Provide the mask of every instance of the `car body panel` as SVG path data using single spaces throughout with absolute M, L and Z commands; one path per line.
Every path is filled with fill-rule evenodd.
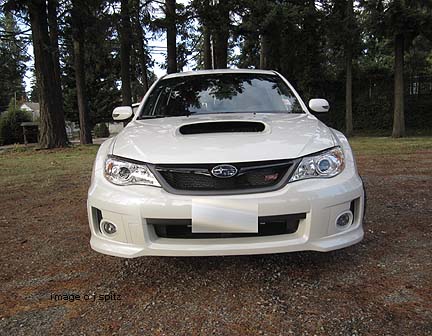
M 296 158 L 332 147 L 336 144 L 333 134 L 328 127 L 310 114 L 284 114 L 280 113 L 266 114 L 237 113 L 228 115 L 223 114 L 165 118 L 149 120 L 136 120 L 122 131 L 116 138 L 113 154 L 119 156 L 149 163 L 209 163 L 260 161 Z M 184 125 L 209 121 L 213 122 L 230 121 L 261 121 L 267 126 L 263 132 L 251 133 L 222 133 L 183 135 L 178 132 L 178 128 Z

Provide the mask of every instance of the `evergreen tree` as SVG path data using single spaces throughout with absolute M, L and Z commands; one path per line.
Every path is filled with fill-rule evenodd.
M 369 27 L 375 34 L 384 38 L 388 38 L 393 41 L 394 55 L 394 103 L 393 126 L 392 137 L 403 137 L 405 134 L 404 91 L 404 59 L 406 51 L 408 51 L 413 41 L 416 37 L 424 32 L 430 37 L 432 14 L 432 2 L 428 0 L 395 0 L 390 2 L 381 0 L 362 1 L 369 15 Z
M 132 87 L 133 96 L 137 97 L 135 101 L 144 96 L 149 87 L 149 74 L 148 65 L 150 58 L 146 46 L 147 41 L 145 38 L 145 32 L 144 25 L 149 23 L 150 18 L 148 6 L 142 6 L 139 0 L 132 0 L 132 9 L 133 13 L 131 17 L 133 30 L 132 38 L 133 40 L 133 53 L 136 59 L 135 64 L 132 64 L 132 69 L 134 81 Z
M 40 137 L 39 144 L 41 148 L 49 148 L 64 147 L 68 145 L 68 140 L 66 135 L 61 84 L 56 73 L 58 49 L 56 41 L 55 43 L 57 27 L 53 27 L 54 22 L 50 18 L 48 11 L 49 4 L 44 0 L 35 0 L 30 2 L 14 2 L 10 5 L 25 10 L 28 14 L 31 27 L 36 78 L 39 89 L 40 119 Z
M 86 12 L 84 42 L 85 48 L 84 59 L 85 81 L 85 90 L 90 121 L 90 130 L 96 123 L 111 121 L 112 109 L 121 104 L 120 83 L 121 74 L 120 69 L 120 45 L 117 32 L 118 14 L 108 11 L 108 2 L 95 1 L 86 1 L 87 7 Z M 65 95 L 65 103 L 66 119 L 70 121 L 79 122 L 76 79 L 75 73 L 72 25 L 70 10 L 66 15 L 61 35 L 64 40 L 62 51 L 63 75 L 63 87 Z
M 25 63 L 29 60 L 27 53 L 27 42 L 24 35 L 22 34 L 12 13 L 10 12 L 5 12 L 0 14 L 0 113 L 6 110 L 11 99 L 16 96 L 18 100 L 25 96 L 25 92 L 23 80 L 27 68 Z
M 72 28 L 73 52 L 76 88 L 78 111 L 79 115 L 80 133 L 80 144 L 91 144 L 92 142 L 90 119 L 87 99 L 85 73 L 85 44 L 86 22 L 88 19 L 88 14 L 87 1 L 79 0 L 72 0 L 71 18 Z
M 131 33 L 131 24 L 130 7 L 129 0 L 121 0 L 121 20 L 119 32 L 120 38 L 120 53 L 121 75 L 122 84 L 121 88 L 122 96 L 122 104 L 128 106 L 132 105 L 131 78 L 131 40 L 132 42 Z
M 176 0 L 165 0 L 165 8 L 164 6 L 165 18 L 166 35 L 167 43 L 167 73 L 174 73 L 178 71 L 177 66 L 177 46 L 176 42 L 177 34 L 177 30 L 176 26 L 177 22 L 176 7 Z

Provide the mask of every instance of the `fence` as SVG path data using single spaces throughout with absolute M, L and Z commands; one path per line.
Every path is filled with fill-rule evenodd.
M 379 75 L 366 78 L 358 78 L 353 81 L 353 121 L 355 130 L 388 130 L 392 129 L 394 98 L 394 81 L 392 76 L 377 76 Z M 406 127 L 409 129 L 432 129 L 432 76 L 405 76 L 405 93 L 404 97 L 405 105 L 405 115 Z M 324 89 L 325 97 L 331 102 L 331 109 L 329 115 L 322 118 L 328 124 L 335 128 L 343 130 L 345 121 L 345 81 L 326 82 Z

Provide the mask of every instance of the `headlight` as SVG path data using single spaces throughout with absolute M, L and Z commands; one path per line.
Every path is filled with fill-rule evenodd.
M 342 149 L 340 147 L 336 147 L 332 149 L 313 156 L 304 157 L 298 166 L 291 178 L 290 182 L 309 178 L 332 177 L 337 175 L 342 172 L 345 166 L 345 161 Z
M 107 180 L 114 184 L 119 185 L 135 185 L 133 184 L 155 186 L 160 187 L 159 183 L 148 167 L 144 164 L 139 164 L 116 158 L 112 157 L 108 157 L 105 162 L 104 171 L 104 175 Z

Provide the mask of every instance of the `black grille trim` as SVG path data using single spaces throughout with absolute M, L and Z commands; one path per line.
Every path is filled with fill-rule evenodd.
M 274 191 L 284 187 L 301 160 L 299 159 L 281 160 L 252 162 L 230 163 L 220 163 L 221 165 L 226 164 L 235 166 L 238 170 L 238 174 L 234 177 L 223 179 L 218 178 L 211 175 L 212 168 L 220 164 L 166 164 L 148 165 L 151 170 L 166 191 L 173 194 L 186 195 L 229 195 L 259 193 Z M 245 176 L 255 170 L 261 172 L 266 169 L 276 169 L 280 174 L 273 184 L 267 184 L 246 186 L 244 179 L 250 180 Z M 195 180 L 207 180 L 209 184 L 208 188 L 203 189 L 193 188 L 188 189 L 184 188 L 176 188 L 173 174 L 195 174 Z M 219 187 L 211 187 L 211 180 L 214 184 L 219 183 Z M 234 188 L 230 188 L 230 183 L 239 187 Z M 189 179 L 194 179 L 193 176 L 188 176 Z
M 298 229 L 300 220 L 306 218 L 306 213 L 300 213 L 296 214 L 267 216 L 258 217 L 258 233 L 192 233 L 192 219 L 171 219 L 149 218 L 146 219 L 148 225 L 153 227 L 156 235 L 161 238 L 184 239 L 204 239 L 227 238 L 260 237 L 290 234 L 296 233 Z

